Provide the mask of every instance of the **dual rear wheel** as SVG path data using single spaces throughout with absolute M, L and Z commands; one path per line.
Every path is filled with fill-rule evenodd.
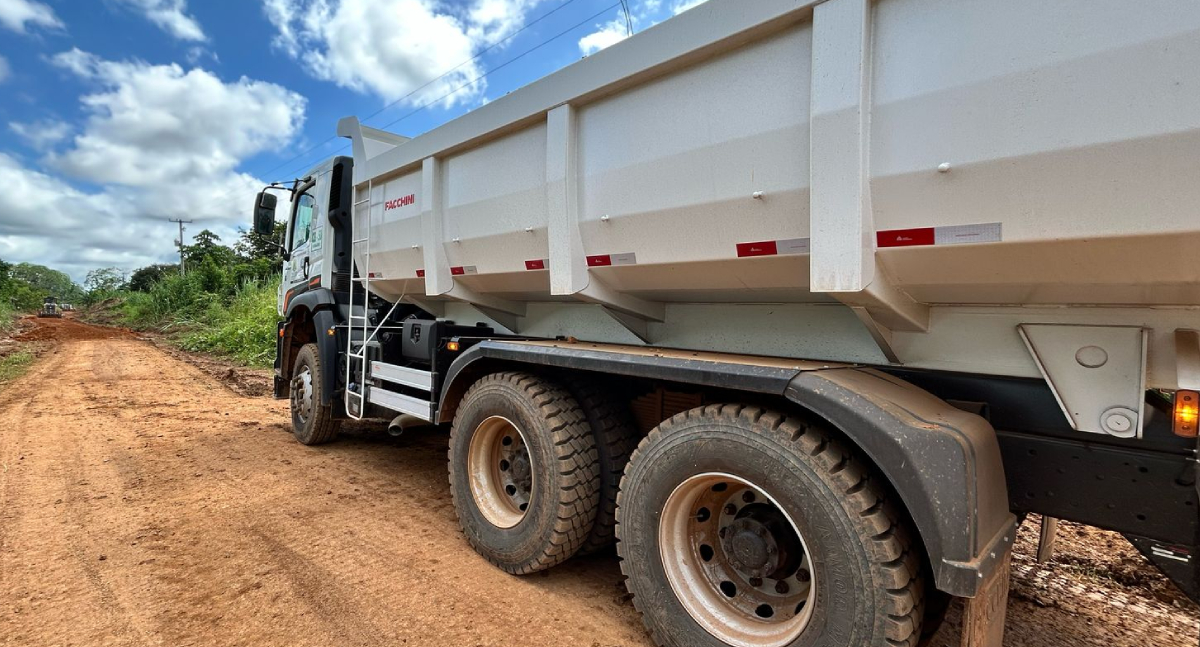
M 611 540 L 614 526 L 627 587 L 658 645 L 777 647 L 802 645 L 915 647 L 920 637 L 924 608 L 923 560 L 900 512 L 889 502 L 887 488 L 863 460 L 823 429 L 763 408 L 734 405 L 707 406 L 682 413 L 658 425 L 627 458 L 635 439 L 629 419 L 594 386 L 557 382 L 527 373 L 513 372 L 487 375 L 467 390 L 452 426 L 449 454 L 451 491 L 463 531 L 475 550 L 508 573 L 526 574 L 554 566 L 582 549 L 597 550 Z

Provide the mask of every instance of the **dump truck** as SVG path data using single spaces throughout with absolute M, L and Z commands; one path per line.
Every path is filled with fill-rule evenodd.
M 43 307 L 38 311 L 37 316 L 40 318 L 63 318 L 62 309 L 58 303 L 57 297 L 51 296 L 44 297 Z
M 1198 599 L 1197 393 L 1200 382 L 1200 4 L 1190 2 L 911 0 L 711 0 L 412 139 L 348 119 L 336 126 L 353 153 L 329 159 L 289 186 L 270 186 L 255 198 L 255 230 L 270 234 L 281 194 L 288 200 L 274 396 L 290 399 L 294 436 L 307 446 L 330 441 L 346 419 L 388 418 L 394 431 L 421 424 L 447 429 L 450 493 L 462 528 L 473 549 L 501 570 L 523 576 L 616 544 L 626 585 L 654 640 L 663 646 L 916 645 L 936 631 L 952 598 L 965 599 L 963 645 L 1000 647 L 1015 529 L 1031 513 L 1119 531 L 1193 599 Z

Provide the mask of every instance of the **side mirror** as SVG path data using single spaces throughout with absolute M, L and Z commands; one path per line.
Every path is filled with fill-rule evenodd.
M 273 194 L 264 191 L 257 194 L 255 201 L 254 214 L 254 232 L 262 236 L 269 236 L 274 232 L 275 218 L 275 213 L 277 202 L 277 197 Z

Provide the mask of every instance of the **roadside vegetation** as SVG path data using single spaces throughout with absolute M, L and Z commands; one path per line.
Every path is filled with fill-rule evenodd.
M 6 334 L 12 331 L 16 320 L 19 316 L 37 311 L 42 305 L 44 298 L 52 295 L 59 298 L 60 303 L 77 303 L 84 298 L 84 290 L 72 281 L 66 273 L 43 266 L 29 263 L 21 263 L 13 264 L 0 260 L 0 334 Z
M 37 353 L 27 347 L 0 358 L 0 390 L 7 383 L 24 373 L 37 357 Z
M 218 354 L 248 365 L 268 366 L 273 358 L 276 329 L 276 296 L 279 284 L 277 248 L 270 238 L 247 232 L 232 246 L 223 245 L 218 236 L 206 230 L 196 235 L 194 244 L 184 248 L 185 274 L 174 264 L 153 265 L 138 269 L 126 279 L 114 267 L 92 271 L 85 282 L 89 307 L 86 316 L 89 320 L 141 330 L 161 332 L 184 349 Z
M 0 262 L 0 337 L 10 337 L 16 330 L 20 316 L 38 311 L 47 295 L 57 297 L 60 304 L 70 303 L 83 310 L 83 319 L 95 323 L 163 333 L 172 342 L 187 350 L 211 352 L 251 366 L 268 366 L 273 359 L 276 324 L 276 296 L 280 281 L 277 239 L 281 238 L 283 225 L 278 225 L 274 236 L 260 236 L 246 231 L 231 245 L 225 245 L 217 235 L 205 229 L 195 236 L 192 245 L 183 246 L 184 273 L 177 264 L 155 264 L 128 273 L 116 268 L 99 268 L 88 273 L 81 287 L 66 273 L 36 264 Z M 33 354 L 0 353 L 0 382 L 8 372 L 33 360 Z

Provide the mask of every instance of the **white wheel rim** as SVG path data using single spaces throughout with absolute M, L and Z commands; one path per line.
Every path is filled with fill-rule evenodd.
M 500 528 L 513 528 L 524 518 L 531 503 L 535 475 L 524 435 L 514 423 L 501 416 L 491 416 L 477 426 L 470 440 L 467 464 L 471 494 L 481 514 L 491 523 Z
M 690 477 L 675 488 L 664 505 L 659 527 L 659 545 L 665 574 L 678 600 L 697 623 L 719 640 L 738 647 L 783 647 L 798 638 L 809 624 L 814 608 L 817 588 L 807 546 L 791 516 L 764 489 L 743 478 L 723 473 L 706 473 Z

